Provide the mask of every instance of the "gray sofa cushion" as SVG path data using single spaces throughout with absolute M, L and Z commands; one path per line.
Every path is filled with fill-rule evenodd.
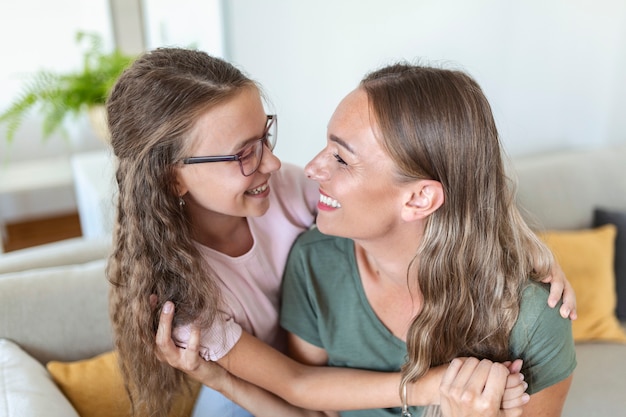
M 108 312 L 108 291 L 109 285 L 104 272 L 106 261 L 102 259 L 82 264 L 37 269 L 0 275 L 0 338 L 9 339 L 18 344 L 29 354 L 44 364 L 53 359 L 63 361 L 72 361 L 94 356 L 112 348 L 112 338 Z
M 106 258 L 111 250 L 111 238 L 85 239 L 79 237 L 51 243 L 7 253 L 1 254 L 0 259 L 0 274 L 23 271 L 38 268 L 52 267 L 66 265 L 80 264 L 100 259 Z
M 515 159 L 510 174 L 513 179 L 518 181 L 518 201 L 530 225 L 538 229 L 551 229 L 570 230 L 591 227 L 593 219 L 593 210 L 597 207 L 622 210 L 626 208 L 626 178 L 624 164 L 626 157 L 626 146 L 585 151 L 584 150 L 548 153 Z

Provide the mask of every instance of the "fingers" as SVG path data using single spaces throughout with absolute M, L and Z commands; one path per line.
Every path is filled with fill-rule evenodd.
M 548 305 L 553 309 L 561 299 L 562 294 L 563 296 L 564 285 L 564 281 L 559 279 L 555 279 L 554 272 L 552 274 L 543 280 L 541 281 L 545 283 L 550 283 L 550 288 L 548 300 Z
M 577 319 L 576 302 L 576 298 L 574 290 L 569 281 L 566 281 L 565 284 L 563 296 L 563 303 L 560 309 L 560 313 L 562 317 L 567 318 L 569 317 L 572 321 Z
M 163 305 L 159 320 L 156 337 L 157 356 L 160 361 L 165 361 L 168 352 L 171 354 L 172 349 L 176 350 L 176 347 L 171 337 L 172 324 L 174 313 L 174 306 L 172 302 L 168 301 Z
M 520 373 L 523 365 L 523 360 L 521 359 L 516 359 L 515 361 L 502 363 L 510 370 L 508 371 L 512 374 L 516 373 Z
M 577 318 L 576 305 L 576 297 L 573 288 L 567 279 L 564 272 L 561 268 L 559 264 L 555 262 L 549 276 L 543 279 L 542 282 L 550 284 L 550 290 L 548 300 L 548 305 L 553 309 L 562 298 L 562 304 L 559 310 L 560 315 L 564 318 L 574 320 Z
M 172 302 L 168 301 L 164 303 L 160 316 L 156 337 L 156 351 L 157 357 L 161 362 L 165 362 L 174 367 L 185 372 L 195 371 L 200 365 L 201 359 L 199 355 L 200 342 L 201 336 L 200 329 L 193 325 L 189 325 L 189 337 L 185 343 L 181 343 L 181 347 L 176 345 L 172 337 L 172 326 L 174 314 L 174 306 Z
M 444 374 L 441 384 L 441 388 L 447 390 L 451 387 L 455 380 L 464 362 L 458 359 L 453 359 L 449 365 L 447 370 Z
M 201 336 L 200 329 L 194 325 L 190 325 L 190 334 L 188 342 L 187 341 L 186 351 L 184 354 L 185 364 L 184 369 L 190 370 L 194 370 L 199 366 L 200 358 L 200 352 L 199 354 Z
M 509 372 L 506 382 L 505 390 L 502 399 L 501 408 L 505 410 L 512 409 L 523 406 L 525 404 L 529 401 L 530 397 L 529 395 L 525 393 L 528 385 L 524 380 L 524 376 L 521 372 L 523 360 L 517 359 L 511 362 L 503 363 L 507 368 Z
M 521 360 L 510 361 L 503 364 L 474 358 L 467 358 L 462 361 L 458 359 L 452 361 L 443 377 L 440 388 L 442 410 L 449 415 L 478 416 L 492 416 L 503 415 L 510 416 L 521 415 L 521 407 L 529 401 L 529 396 L 525 392 L 527 385 L 520 372 L 522 364 Z
M 152 310 L 156 309 L 158 301 L 158 296 L 155 294 L 151 294 L 149 297 L 149 303 Z
M 506 380 L 506 387 L 502 396 L 501 409 L 508 409 L 520 407 L 527 403 L 530 399 L 530 396 L 525 392 L 528 386 L 528 385 L 523 379 L 523 375 L 519 373 L 509 374 Z
M 501 364 L 497 363 L 493 363 L 486 365 L 487 379 L 484 383 L 484 389 L 483 394 L 494 401 L 499 405 L 501 401 L 500 400 L 503 396 L 506 390 L 507 380 L 510 375 L 508 368 Z M 517 377 L 519 381 L 519 376 L 517 376 Z
M 479 360 L 475 358 L 468 358 L 463 362 L 453 360 L 443 378 L 440 389 L 442 410 L 452 415 L 483 416 L 497 415 L 499 411 L 502 397 L 505 389 L 506 379 L 509 374 L 508 369 L 501 364 L 495 364 L 488 360 Z

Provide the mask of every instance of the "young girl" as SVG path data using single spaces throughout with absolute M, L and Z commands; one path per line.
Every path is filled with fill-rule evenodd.
M 167 413 L 173 395 L 183 389 L 183 374 L 158 361 L 155 336 L 160 310 L 168 299 L 176 304 L 176 325 L 194 324 L 205 331 L 202 355 L 226 366 L 237 375 L 267 378 L 287 391 L 295 389 L 288 376 L 297 374 L 297 381 L 311 382 L 312 391 L 284 393 L 309 408 L 351 408 L 399 405 L 399 373 L 367 373 L 355 370 L 305 368 L 278 353 L 284 350 L 285 340 L 278 324 L 278 305 L 281 278 L 288 252 L 296 236 L 310 227 L 314 220 L 318 192 L 312 182 L 306 180 L 301 168 L 281 163 L 271 152 L 276 136 L 277 116 L 266 115 L 258 86 L 230 64 L 197 51 L 165 47 L 143 55 L 118 79 L 107 105 L 113 150 L 118 162 L 116 178 L 119 186 L 117 221 L 114 233 L 114 249 L 107 269 L 111 284 L 111 316 L 123 374 L 134 395 L 134 408 L 144 407 L 159 416 Z M 417 404 L 433 392 L 425 387 L 438 385 L 444 367 L 409 387 Z M 501 379 L 501 391 L 508 380 L 512 407 L 521 397 L 519 374 Z M 258 396 L 290 413 L 303 412 L 259 390 Z M 254 387 L 235 381 L 248 398 L 257 398 Z M 194 351 L 193 340 L 183 333 L 178 336 L 178 343 Z M 254 363 L 258 352 L 268 350 L 270 359 Z M 210 410 L 206 415 L 220 415 L 224 411 Z M 271 367 L 277 361 L 282 368 Z

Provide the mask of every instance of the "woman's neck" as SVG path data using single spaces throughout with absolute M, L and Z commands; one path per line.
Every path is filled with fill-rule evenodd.
M 370 306 L 379 319 L 391 333 L 402 340 L 406 340 L 406 335 L 410 324 L 421 309 L 422 300 L 415 273 L 408 274 L 409 266 L 412 272 L 416 271 L 417 261 L 413 262 L 418 245 L 405 244 L 400 241 L 391 242 L 387 238 L 385 242 L 355 242 L 355 254 L 364 291 Z
M 364 268 L 372 272 L 381 279 L 385 280 L 391 283 L 402 285 L 406 290 L 407 280 L 407 275 L 409 267 L 414 271 L 417 265 L 417 260 L 415 259 L 421 238 L 419 234 L 413 229 L 412 231 L 405 230 L 401 233 L 389 233 L 385 236 L 377 239 L 355 240 L 355 249 L 357 256 Z M 414 289 L 413 284 L 410 289 Z

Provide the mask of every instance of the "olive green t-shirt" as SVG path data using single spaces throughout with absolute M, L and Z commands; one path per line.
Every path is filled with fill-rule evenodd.
M 406 344 L 391 333 L 376 316 L 365 295 L 356 264 L 353 240 L 324 235 L 315 228 L 302 234 L 296 241 L 288 259 L 284 275 L 281 316 L 281 326 L 310 343 L 327 351 L 329 366 L 355 368 L 382 371 L 399 371 L 406 358 Z M 513 329 L 510 342 L 512 359 L 520 358 L 524 360 L 523 372 L 529 385 L 527 392 L 531 394 L 567 378 L 574 370 L 576 361 L 570 321 L 560 317 L 558 308 L 551 309 L 547 304 L 548 291 L 541 285 L 533 283 L 524 291 L 519 318 Z M 400 408 L 342 412 L 341 416 L 400 416 Z M 411 411 L 416 417 L 421 415 L 423 410 L 414 406 Z

